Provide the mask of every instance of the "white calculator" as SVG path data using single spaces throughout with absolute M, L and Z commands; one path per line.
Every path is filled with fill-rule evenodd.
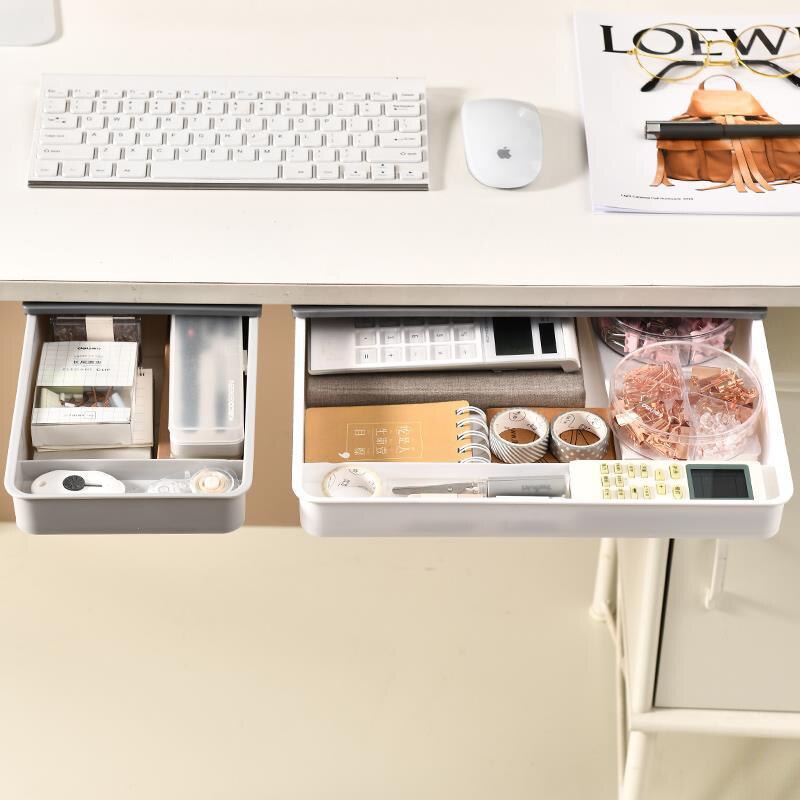
M 501 317 L 480 318 L 339 318 L 310 320 L 308 372 L 312 374 L 431 370 L 560 368 L 566 372 L 579 370 L 580 361 L 574 320 L 569 318 Z
M 757 463 L 726 463 L 628 460 L 620 461 L 587 461 L 569 462 L 570 496 L 577 500 L 594 501 L 677 502 L 703 500 L 765 500 L 765 489 L 761 465 Z

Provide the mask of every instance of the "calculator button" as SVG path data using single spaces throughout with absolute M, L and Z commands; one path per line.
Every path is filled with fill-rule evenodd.
M 636 477 L 636 470 L 635 465 L 631 464 L 630 463 L 627 467 L 628 477 L 632 479 Z
M 458 342 L 464 342 L 473 341 L 475 338 L 475 329 L 473 325 L 456 325 L 454 329 L 455 339 Z
M 656 490 L 658 495 L 666 495 L 666 483 L 662 482 L 657 482 L 656 485 Z
M 428 360 L 428 354 L 426 346 L 413 346 L 408 348 L 407 349 L 407 359 L 411 362 L 423 362 Z
M 630 498 L 634 500 L 638 500 L 639 498 L 639 492 L 637 487 L 635 486 L 631 486 L 630 491 Z
M 601 463 L 600 468 L 601 475 L 608 475 L 609 473 L 609 464 L 605 463 Z
M 433 343 L 440 343 L 449 342 L 451 338 L 451 335 L 449 326 L 433 326 L 430 331 L 431 341 Z
M 652 499 L 652 491 L 650 485 L 646 485 L 642 487 L 642 495 L 643 499 L 647 500 Z
M 397 363 L 403 361 L 403 352 L 401 347 L 388 347 L 382 349 L 382 361 L 385 363 Z
M 657 482 L 662 482 L 666 480 L 665 475 L 663 468 L 655 468 L 655 478 Z
M 620 500 L 624 500 L 626 498 L 625 491 L 622 489 L 618 489 L 616 495 L 616 499 Z
M 433 360 L 450 360 L 451 356 L 451 349 L 449 344 L 440 344 L 438 345 L 434 345 L 431 349 L 431 356 Z
M 378 356 L 377 349 L 373 348 L 358 348 L 356 351 L 356 364 L 375 364 L 378 360 Z
M 401 338 L 400 330 L 397 328 L 386 328 L 381 330 L 380 334 L 381 340 L 381 344 L 386 345 L 395 345 L 400 344 Z
M 359 330 L 356 334 L 356 342 L 357 346 L 368 346 L 377 344 L 375 331 L 366 329 L 364 330 Z
M 372 318 L 355 318 L 354 323 L 354 328 L 370 328 L 375 327 L 375 320 Z
M 679 500 L 683 499 L 684 497 L 683 487 L 679 485 L 675 485 L 672 489 L 672 495 L 674 499 Z
M 643 463 L 640 467 L 640 472 L 641 478 L 646 479 L 649 477 L 649 470 L 647 465 Z
M 621 475 L 623 472 L 623 467 L 621 463 L 615 463 L 613 469 L 615 474 Z
M 412 345 L 423 344 L 425 343 L 425 328 L 416 327 L 405 328 L 404 334 L 405 342 Z
M 677 480 L 681 478 L 681 471 L 679 465 L 674 463 L 669 465 L 670 478 Z
M 457 359 L 462 360 L 474 360 L 477 356 L 476 349 L 474 344 L 457 344 L 455 347 L 455 354 Z
M 608 500 L 612 499 L 611 489 L 609 488 L 604 488 L 603 491 L 603 499 Z
M 603 475 L 601 478 L 601 483 L 603 487 L 610 487 L 610 476 L 608 475 Z
M 620 475 L 617 475 L 615 481 L 615 485 L 618 487 L 624 487 L 625 484 L 624 477 Z

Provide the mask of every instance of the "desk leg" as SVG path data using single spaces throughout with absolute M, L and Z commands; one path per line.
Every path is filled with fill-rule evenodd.
M 623 778 L 619 793 L 619 800 L 639 800 L 643 795 L 644 782 L 648 749 L 648 736 L 640 731 L 631 731 L 629 735 L 626 760 Z
M 616 580 L 616 571 L 617 561 L 615 540 L 611 538 L 602 538 L 600 544 L 593 600 L 590 609 L 590 616 L 597 621 L 605 621 L 609 612 L 614 610 L 614 588 Z

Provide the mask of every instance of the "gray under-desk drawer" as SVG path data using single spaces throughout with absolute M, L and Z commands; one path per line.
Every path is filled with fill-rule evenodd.
M 5 488 L 12 497 L 18 526 L 29 533 L 150 533 L 173 532 L 221 533 L 238 529 L 244 522 L 246 494 L 252 484 L 254 448 L 257 378 L 257 355 L 260 306 L 126 306 L 91 304 L 79 307 L 72 304 L 29 304 L 27 316 L 5 478 Z M 246 377 L 243 455 L 235 459 L 136 459 L 34 460 L 30 434 L 30 420 L 40 352 L 47 335 L 50 315 L 66 312 L 111 315 L 123 313 L 141 315 L 145 331 L 148 319 L 159 317 L 163 320 L 173 314 L 239 316 L 243 322 L 246 351 L 244 363 Z M 125 495 L 48 497 L 31 493 L 31 484 L 40 475 L 56 469 L 103 471 L 126 483 Z M 178 494 L 147 494 L 146 486 L 157 479 L 181 477 L 205 466 L 223 468 L 240 482 L 232 491 L 220 495 Z M 163 351 L 169 333 L 164 333 L 159 355 L 158 341 L 143 351 L 142 366 L 165 372 Z M 153 414 L 157 420 L 159 413 L 158 394 L 154 392 Z

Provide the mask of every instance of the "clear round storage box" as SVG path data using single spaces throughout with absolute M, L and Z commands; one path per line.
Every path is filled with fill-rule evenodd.
M 752 453 L 757 446 L 756 431 L 762 406 L 762 390 L 758 378 L 745 362 L 721 349 L 692 342 L 670 342 L 648 345 L 627 356 L 618 364 L 611 378 L 610 397 L 612 426 L 621 443 L 645 458 L 663 459 L 728 461 L 745 452 Z
M 728 351 L 733 343 L 735 332 L 735 320 L 727 318 L 654 317 L 646 318 L 598 317 L 592 320 L 593 327 L 600 339 L 616 353 L 627 355 L 647 345 L 672 341 L 684 342 L 690 345 L 706 345 Z M 687 358 L 686 364 L 700 363 L 700 352 L 693 346 L 682 350 L 680 355 Z

